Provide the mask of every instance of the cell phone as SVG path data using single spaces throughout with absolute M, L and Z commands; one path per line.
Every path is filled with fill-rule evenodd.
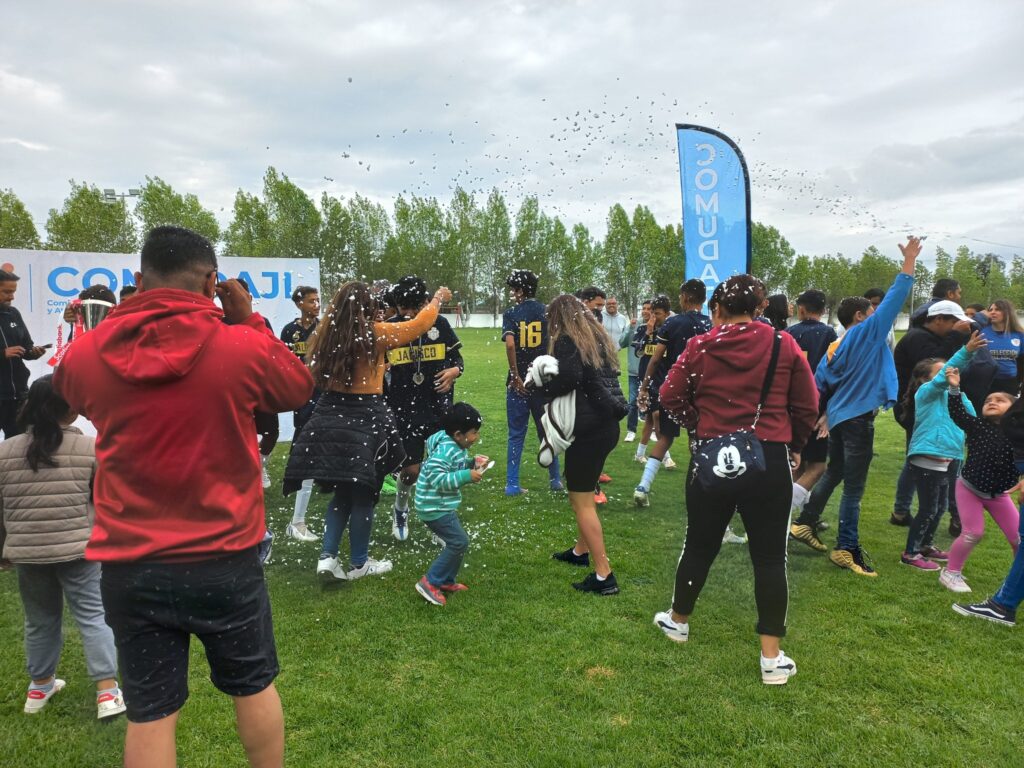
M 49 349 L 53 347 L 53 343 L 48 343 L 40 346 L 41 349 Z

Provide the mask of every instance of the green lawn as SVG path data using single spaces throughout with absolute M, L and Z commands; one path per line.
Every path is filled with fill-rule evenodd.
M 897 565 L 906 530 L 887 523 L 902 452 L 902 434 L 888 414 L 878 420 L 875 458 L 862 515 L 862 539 L 882 576 L 872 582 L 833 567 L 824 556 L 792 543 L 790 633 L 782 646 L 797 662 L 800 674 L 784 687 L 762 686 L 758 671 L 751 569 L 745 546 L 724 547 L 692 620 L 690 642 L 677 646 L 651 625 L 652 614 L 668 606 L 685 523 L 681 469 L 658 476 L 649 510 L 635 510 L 630 495 L 642 469 L 631 461 L 633 446 L 620 446 L 608 461 L 610 502 L 603 513 L 607 546 L 623 592 L 609 599 L 577 594 L 569 584 L 583 572 L 550 559 L 550 552 L 568 546 L 575 533 L 567 500 L 546 492 L 546 473 L 531 461 L 522 473 L 530 498 L 509 500 L 503 496 L 505 351 L 493 331 L 465 330 L 467 372 L 458 385 L 458 398 L 475 404 L 485 416 L 481 450 L 499 461 L 484 483 L 467 491 L 461 516 L 473 542 L 462 577 L 471 588 L 442 609 L 426 604 L 412 589 L 436 551 L 424 526 L 415 522 L 409 542 L 392 540 L 387 500 L 380 506 L 371 555 L 395 560 L 393 573 L 322 591 L 313 578 L 318 545 L 293 542 L 282 536 L 293 504 L 274 493 L 267 505 L 278 540 L 268 571 L 282 672 L 278 681 L 286 712 L 288 763 L 297 766 L 626 766 L 1021 765 L 1020 667 L 1024 633 L 957 616 L 949 609 L 954 597 L 929 576 Z M 0 737 L 4 766 L 118 766 L 124 723 L 98 725 L 77 632 L 70 630 L 60 671 L 69 687 L 33 720 L 21 714 L 25 683 L 20 606 L 14 574 L 0 573 Z M 246 764 L 233 730 L 231 702 L 212 688 L 200 646 L 193 647 L 192 696 L 180 720 L 179 755 L 182 766 L 237 766 Z M 993 525 L 965 569 L 978 599 L 994 591 L 1008 567 L 1011 553 Z M 325 497 L 314 497 L 308 521 L 320 531 Z M 273 473 L 279 478 L 288 446 L 278 446 Z M 826 514 L 833 543 L 836 501 Z M 678 446 L 675 459 L 685 467 L 685 447 Z M 531 434 L 525 455 L 532 456 L 537 442 Z

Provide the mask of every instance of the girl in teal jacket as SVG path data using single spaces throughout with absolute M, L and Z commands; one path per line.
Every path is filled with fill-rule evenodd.
M 943 511 L 939 502 L 948 494 L 949 476 L 948 469 L 953 460 L 962 459 L 964 450 L 964 433 L 950 418 L 948 410 L 948 385 L 945 374 L 946 368 L 953 367 L 962 370 L 967 366 L 975 351 L 985 346 L 985 341 L 976 331 L 967 343 L 948 362 L 933 358 L 923 360 L 915 366 L 906 398 L 906 405 L 913 403 L 913 432 L 907 457 L 917 490 L 919 507 L 908 532 L 906 547 L 901 559 L 901 563 L 922 571 L 936 571 L 940 569 L 938 562 L 946 562 L 949 554 L 933 546 L 933 538 Z M 973 406 L 964 394 L 960 394 L 965 409 L 971 416 L 975 414 Z

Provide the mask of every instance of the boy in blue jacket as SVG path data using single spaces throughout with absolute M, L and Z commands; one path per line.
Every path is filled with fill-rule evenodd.
M 455 581 L 469 542 L 456 513 L 462 501 L 461 486 L 481 481 L 487 457 L 478 455 L 473 459 L 468 458 L 468 450 L 479 438 L 482 419 L 478 411 L 468 403 L 455 403 L 441 419 L 441 429 L 430 436 L 426 443 L 427 459 L 422 463 L 415 490 L 415 503 L 418 516 L 444 544 L 444 548 L 416 585 L 417 592 L 430 603 L 442 606 L 446 604 L 445 593 L 464 591 L 468 587 Z
M 829 435 L 829 460 L 825 473 L 815 485 L 803 510 L 791 529 L 792 537 L 820 552 L 826 549 L 814 532 L 832 493 L 841 482 L 844 486 L 839 508 L 838 541 L 830 556 L 832 563 L 860 575 L 877 578 L 877 573 L 867 562 L 859 543 L 859 513 L 873 451 L 874 419 L 878 409 L 892 407 L 897 397 L 897 377 L 892 354 L 886 341 L 889 331 L 911 291 L 916 260 L 921 250 L 921 240 L 911 236 L 907 244 L 899 246 L 904 258 L 902 269 L 876 311 L 864 297 L 850 297 L 841 301 L 837 314 L 846 331 L 845 335 L 830 347 L 815 376 L 825 414 L 819 422 L 819 436 Z

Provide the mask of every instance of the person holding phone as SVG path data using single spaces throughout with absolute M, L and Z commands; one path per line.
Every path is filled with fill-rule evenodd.
M 29 371 L 24 361 L 39 359 L 50 345 L 36 346 L 19 311 L 12 306 L 20 278 L 12 272 L 0 269 L 0 341 L 5 351 L 0 361 L 0 428 L 4 433 L 4 438 L 8 439 L 22 433 L 17 424 L 17 414 L 28 392 Z

